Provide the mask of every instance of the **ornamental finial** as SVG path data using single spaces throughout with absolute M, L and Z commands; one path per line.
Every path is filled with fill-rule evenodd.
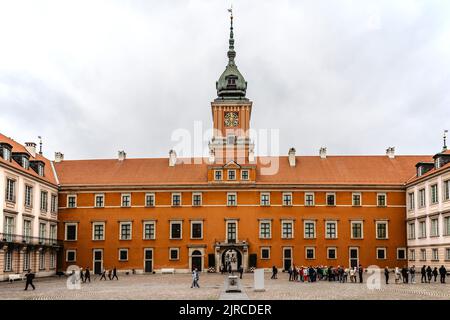
M 234 64 L 234 59 L 236 55 L 236 53 L 234 50 L 234 44 L 233 25 L 233 11 L 232 4 L 231 6 L 228 10 L 228 11 L 230 14 L 230 30 L 229 49 L 228 53 L 229 63 L 230 65 Z

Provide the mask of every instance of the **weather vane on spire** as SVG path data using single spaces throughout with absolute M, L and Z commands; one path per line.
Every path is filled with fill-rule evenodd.
M 443 151 L 446 151 L 447 149 L 447 142 L 446 144 L 448 130 L 444 130 L 443 143 L 444 141 Z
M 231 20 L 233 17 L 232 9 L 233 11 L 232 4 L 228 10 L 229 13 L 230 11 L 231 16 Z

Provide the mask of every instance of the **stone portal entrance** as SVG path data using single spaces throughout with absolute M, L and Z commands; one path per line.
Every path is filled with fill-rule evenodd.
M 222 256 L 222 265 L 226 267 L 227 272 L 229 269 L 230 264 L 231 266 L 231 270 L 233 271 L 237 271 L 242 264 L 242 255 L 238 250 L 234 248 L 230 248 L 223 251 Z
M 240 242 L 231 243 L 225 242 L 215 242 L 215 248 L 216 272 L 220 271 L 221 266 L 228 267 L 226 266 L 231 265 L 232 271 L 237 271 L 241 265 L 245 272 L 248 268 L 248 245 L 245 240 Z

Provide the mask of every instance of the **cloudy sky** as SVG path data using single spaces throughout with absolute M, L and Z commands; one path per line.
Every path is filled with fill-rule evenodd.
M 180 129 L 193 131 L 195 121 L 201 121 L 204 130 L 212 126 L 210 103 L 216 96 L 215 82 L 225 68 L 229 31 L 228 1 L 105 1 L 44 1 L 0 0 L 0 132 L 20 142 L 37 140 L 38 135 L 44 136 L 44 154 L 53 159 L 54 151 L 62 151 L 67 159 L 116 157 L 117 151 L 124 148 L 128 157 L 167 157 L 168 150 L 177 144 L 171 136 Z M 315 155 L 321 146 L 326 146 L 330 154 L 384 154 L 386 147 L 395 145 L 397 154 L 433 154 L 441 150 L 443 129 L 450 129 L 450 1 L 415 0 L 361 1 L 288 1 L 234 0 L 236 64 L 248 82 L 247 96 L 253 101 L 252 127 L 256 129 L 279 129 L 279 153 L 286 154 L 290 146 L 296 147 L 298 154 Z

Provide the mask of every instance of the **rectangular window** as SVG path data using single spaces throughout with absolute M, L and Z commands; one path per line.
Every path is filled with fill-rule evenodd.
M 179 193 L 172 193 L 172 206 L 181 206 L 181 194 Z
M 169 251 L 169 259 L 172 260 L 179 260 L 179 248 L 170 248 Z
M 227 196 L 227 206 L 235 206 L 237 205 L 236 196 L 237 198 L 236 193 L 228 193 Z
M 222 171 L 220 170 L 215 170 L 214 172 L 214 176 L 215 180 L 219 181 L 222 180 Z
M 66 262 L 75 262 L 76 260 L 76 250 L 66 250 Z
M 416 238 L 415 233 L 415 222 L 413 222 L 408 224 L 408 239 L 410 239 L 411 240 Z
M 410 192 L 412 193 L 408 193 L 408 210 L 410 210 L 410 211 L 414 210 L 415 206 L 415 201 L 414 192 Z
M 291 221 L 283 221 L 282 224 L 282 238 L 285 239 L 289 239 L 293 238 L 293 222 Z
M 23 271 L 28 271 L 30 268 L 30 253 L 28 251 L 24 251 L 23 256 Z
M 23 231 L 24 241 L 27 242 L 27 243 L 31 241 L 32 231 L 32 222 L 29 220 L 24 220 L 23 223 Z
M 47 224 L 45 223 L 39 223 L 39 242 L 42 243 L 44 242 L 46 238 L 47 228 Z
M 151 221 L 152 222 L 144 222 L 144 226 L 143 224 L 144 230 L 144 239 L 147 240 L 151 240 L 155 239 L 155 222 Z
M 122 202 L 121 200 L 121 206 L 124 207 L 131 207 L 131 195 L 129 194 L 122 194 L 121 198 Z
M 270 259 L 270 248 L 261 248 L 261 259 Z
M 45 268 L 45 252 L 43 251 L 39 253 L 39 268 L 40 270 L 44 270 Z
M 327 193 L 326 196 L 326 200 L 327 206 L 335 206 L 336 204 L 335 194 L 333 193 Z
M 426 196 L 425 189 L 420 189 L 419 192 L 419 207 L 425 207 L 426 203 Z
M 446 248 L 445 250 L 446 250 L 445 260 L 448 261 L 450 261 L 450 248 Z
M 397 259 L 400 260 L 405 260 L 406 258 L 406 249 L 404 248 L 397 248 Z
M 450 200 L 450 180 L 447 180 L 443 182 L 443 197 L 444 201 L 449 200 Z
M 438 188 L 437 184 L 432 184 L 430 188 L 431 196 L 431 203 L 434 204 L 438 203 Z
M 329 239 L 336 239 L 337 237 L 337 222 L 335 221 L 327 221 L 326 224 L 326 238 Z
M 445 236 L 449 236 L 450 234 L 450 216 L 445 216 L 443 222 L 444 220 L 444 229 L 443 227 L 444 234 Z
M 49 238 L 54 241 L 52 242 L 55 243 L 57 239 L 57 225 L 53 224 L 51 224 L 50 227 L 50 231 Z
M 427 256 L 426 253 L 426 249 L 421 249 L 420 251 L 421 255 L 421 259 L 422 261 L 426 261 Z
M 381 259 L 382 260 L 386 259 L 386 248 L 377 248 L 377 259 Z
M 379 239 L 388 239 L 388 222 L 382 221 L 384 222 L 378 221 L 376 223 L 376 230 L 377 228 L 376 234 L 376 238 Z
M 56 213 L 57 211 L 57 195 L 53 194 L 51 196 L 51 213 Z
M 315 222 L 313 221 L 305 221 L 304 224 L 304 238 L 311 239 L 315 238 Z
M 55 269 L 56 267 L 56 256 L 55 252 L 51 252 L 50 255 L 50 269 Z
M 41 191 L 40 204 L 40 210 L 43 212 L 47 212 L 48 210 L 48 192 L 46 191 Z
M 419 238 L 425 238 L 427 236 L 426 229 L 426 221 L 420 221 L 419 224 Z
M 241 180 L 249 180 L 249 171 L 247 170 L 242 170 L 241 173 Z
M 7 179 L 6 192 L 6 201 L 13 202 L 15 202 L 15 187 L 16 181 L 12 179 Z
M 104 195 L 102 194 L 98 194 L 96 195 L 95 196 L 95 207 L 100 208 L 104 207 Z
M 306 247 L 305 251 L 306 255 L 306 259 L 315 259 L 315 248 L 313 247 Z
M 77 224 L 75 223 L 66 223 L 65 226 L 65 240 L 68 241 L 76 241 L 77 239 Z
M 154 207 L 155 205 L 155 194 L 151 193 L 150 194 L 146 194 L 145 199 L 145 206 L 148 207 Z
M 38 167 L 38 175 L 40 176 L 44 176 L 44 166 L 41 164 L 39 164 Z
M 314 193 L 305 193 L 305 206 L 314 206 Z
M 28 185 L 25 185 L 25 206 L 31 208 L 32 206 L 32 201 L 33 187 Z
M 128 249 L 119 249 L 119 261 L 128 261 Z
M 361 206 L 361 193 L 353 193 L 352 196 L 352 205 L 355 206 Z
M 237 239 L 237 223 L 235 222 L 227 222 L 227 242 L 231 243 L 235 243 Z
M 378 193 L 377 196 L 377 206 L 381 207 L 385 207 L 387 205 L 386 198 L 386 194 L 384 193 Z
M 410 261 L 414 261 L 416 260 L 415 255 L 415 249 L 410 249 L 409 252 L 409 259 Z
M 203 237 L 203 229 L 202 231 L 203 223 L 201 222 L 193 222 L 195 221 L 191 222 L 191 238 L 194 239 L 202 239 Z
M 171 227 L 170 234 L 170 239 L 181 239 L 182 237 L 182 223 L 180 222 L 173 222 L 173 220 L 170 224 L 170 229 Z
M 4 229 L 5 237 L 8 242 L 12 242 L 15 234 L 15 220 L 13 217 L 5 216 L 4 221 Z
M 351 222 L 351 238 L 354 239 L 362 239 L 363 237 L 363 223 L 361 222 Z
M 67 196 L 67 207 L 70 208 L 75 208 L 76 206 L 76 196 L 74 195 L 71 195 Z
M 105 224 L 103 223 L 94 223 L 92 224 L 93 230 L 93 240 L 104 240 L 104 230 Z
M 291 206 L 292 204 L 292 194 L 290 193 L 283 193 L 283 205 L 286 206 Z
M 4 269 L 7 273 L 8 272 L 12 271 L 12 251 L 8 250 L 6 250 L 4 254 L 5 260 L 4 264 L 5 263 Z
M 131 240 L 132 238 L 132 223 L 130 222 L 121 222 L 120 225 L 120 240 Z
M 193 193 L 192 198 L 192 205 L 195 206 L 201 206 L 202 204 L 202 194 L 200 193 Z
M 435 261 L 439 261 L 438 249 L 433 248 L 432 251 L 432 260 Z
M 331 247 L 327 248 L 327 259 L 337 259 L 337 249 L 334 247 Z
M 11 159 L 11 150 L 5 147 L 3 147 L 3 157 L 5 161 L 10 161 Z
M 260 221 L 260 232 L 259 232 L 261 240 L 262 239 L 270 239 L 271 237 L 271 223 L 268 221 Z
M 236 178 L 236 171 L 234 170 L 228 170 L 228 180 L 235 180 Z
M 270 204 L 270 193 L 261 193 L 260 196 L 260 205 L 263 206 L 269 206 Z
M 430 226 L 431 230 L 430 231 L 430 235 L 431 237 L 435 237 L 439 236 L 438 223 L 438 218 L 434 218 L 430 220 Z

